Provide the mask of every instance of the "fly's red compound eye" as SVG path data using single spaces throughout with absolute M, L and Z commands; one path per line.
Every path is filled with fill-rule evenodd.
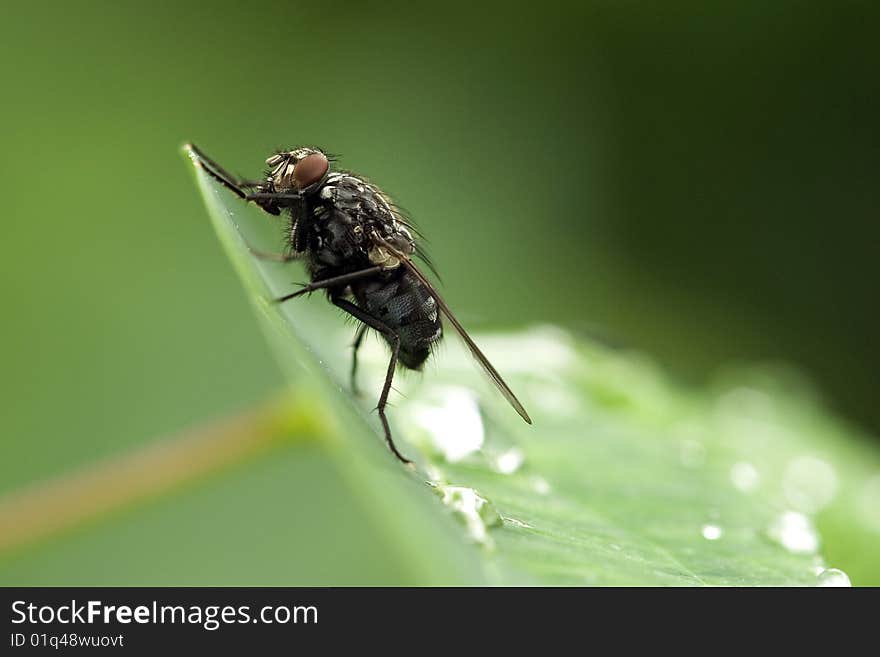
M 296 186 L 300 189 L 306 188 L 320 181 L 328 171 L 329 165 L 327 157 L 323 153 L 318 152 L 310 154 L 298 161 L 294 167 L 293 176 Z

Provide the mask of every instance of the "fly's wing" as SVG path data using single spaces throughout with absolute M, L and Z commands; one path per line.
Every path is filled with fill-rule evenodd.
M 405 267 L 423 283 L 434 298 L 441 311 L 454 327 L 465 343 L 473 356 L 481 366 L 491 380 L 521 417 L 528 423 L 532 423 L 530 418 L 523 406 L 495 368 L 469 335 L 454 315 L 449 307 L 432 285 L 407 255 L 388 245 Z

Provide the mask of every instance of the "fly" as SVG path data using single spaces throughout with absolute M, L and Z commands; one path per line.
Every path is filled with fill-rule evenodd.
M 187 146 L 201 169 L 243 200 L 254 203 L 270 215 L 288 215 L 289 221 L 286 231 L 287 247 L 282 254 L 254 253 L 282 262 L 304 260 L 312 282 L 276 300 L 281 303 L 317 290 L 325 290 L 330 302 L 361 322 L 355 337 L 351 373 L 352 390 L 356 389 L 357 353 L 368 328 L 380 333 L 392 351 L 377 408 L 389 449 L 404 463 L 412 463 L 400 453 L 393 440 L 385 410 L 397 365 L 420 371 L 435 344 L 443 338 L 442 314 L 453 326 L 483 370 L 521 417 L 531 425 L 529 415 L 500 375 L 462 326 L 435 288 L 413 261 L 413 256 L 423 256 L 404 217 L 378 187 L 355 173 L 332 170 L 330 158 L 319 148 L 303 147 L 277 152 L 266 160 L 268 168 L 262 181 L 240 180 L 192 145 Z

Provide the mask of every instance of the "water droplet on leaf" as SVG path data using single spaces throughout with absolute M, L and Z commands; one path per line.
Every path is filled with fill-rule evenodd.
M 482 448 L 485 438 L 484 424 L 478 403 L 473 393 L 465 388 L 447 386 L 432 389 L 426 397 L 428 401 L 418 401 L 407 405 L 406 412 L 424 433 L 428 440 L 429 448 L 449 462 L 457 462 L 478 451 Z
M 492 460 L 492 466 L 494 470 L 502 474 L 512 474 L 518 470 L 524 462 L 524 454 L 519 448 L 513 447 L 494 456 Z
M 815 513 L 829 504 L 835 496 L 838 485 L 837 475 L 831 465 L 824 460 L 811 456 L 803 456 L 795 459 L 786 467 L 783 477 L 783 492 L 788 503 L 792 508 L 807 513 Z
M 707 524 L 702 527 L 701 531 L 702 535 L 705 539 L 713 541 L 717 540 L 721 538 L 723 534 L 723 530 L 720 526 L 711 524 Z
M 541 477 L 535 477 L 531 478 L 530 483 L 531 487 L 537 494 L 545 495 L 549 493 L 551 489 L 549 482 L 545 479 Z
M 469 537 L 473 540 L 484 545 L 492 547 L 491 539 L 488 534 L 488 528 L 500 524 L 502 520 L 500 515 L 496 510 L 493 505 L 471 488 L 460 486 L 438 486 L 437 490 L 440 494 L 443 502 L 464 524 Z
M 767 536 L 784 547 L 788 551 L 795 554 L 809 554 L 817 551 L 820 543 L 818 534 L 811 520 L 803 514 L 795 511 L 786 511 L 776 517 L 767 529 Z
M 532 526 L 525 522 L 515 518 L 509 517 L 503 517 L 504 524 L 509 524 L 516 527 L 523 528 L 532 528 Z
M 841 570 L 835 568 L 824 569 L 819 575 L 818 573 L 818 587 L 852 587 L 851 582 L 847 574 Z
M 731 481 L 736 489 L 742 492 L 747 493 L 752 492 L 758 488 L 760 481 L 759 474 L 755 466 L 748 462 L 738 462 L 731 467 L 730 474 Z

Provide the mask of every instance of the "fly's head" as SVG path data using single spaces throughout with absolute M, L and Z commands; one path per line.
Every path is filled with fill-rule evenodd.
M 329 160 L 325 153 L 319 149 L 310 147 L 302 147 L 289 151 L 283 151 L 275 154 L 266 160 L 269 170 L 267 174 L 267 181 L 273 190 L 280 193 L 294 192 L 306 195 L 317 192 L 325 180 L 329 172 Z

